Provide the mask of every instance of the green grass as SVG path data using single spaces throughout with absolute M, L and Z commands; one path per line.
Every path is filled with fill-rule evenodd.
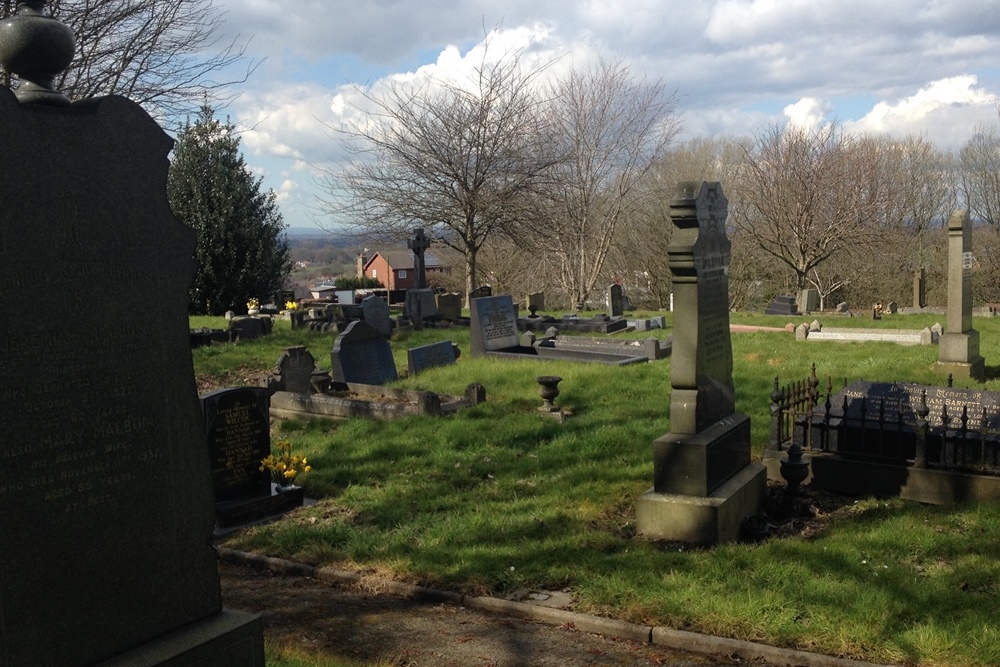
M 320 502 L 275 523 L 247 530 L 227 540 L 230 547 L 368 572 L 451 590 L 500 595 L 514 588 L 571 589 L 579 611 L 881 662 L 927 665 L 988 665 L 1000 663 L 1000 637 L 994 615 L 1000 593 L 1000 513 L 993 507 L 932 508 L 902 501 L 859 500 L 817 536 L 776 538 L 755 546 L 731 545 L 705 549 L 650 543 L 634 537 L 634 500 L 652 484 L 651 441 L 669 430 L 670 360 L 621 368 L 553 361 L 470 359 L 468 330 L 456 328 L 412 332 L 392 341 L 397 367 L 406 369 L 406 348 L 448 338 L 458 343 L 464 353 L 455 365 L 400 380 L 397 386 L 457 394 L 475 380 L 487 388 L 488 402 L 445 418 L 416 417 L 388 424 L 361 420 L 276 422 L 274 437 L 290 438 L 315 467 L 301 481 Z M 792 334 L 768 333 L 732 334 L 738 410 L 751 416 L 754 453 L 758 457 L 768 437 L 768 397 L 776 374 L 784 382 L 806 378 L 814 361 L 823 382 L 859 379 L 944 383 L 930 370 L 937 357 L 937 347 L 903 347 L 885 343 L 820 344 L 794 341 Z M 284 346 L 305 343 L 321 366 L 328 367 L 334 335 L 292 331 L 282 324 L 265 340 L 194 350 L 198 377 L 226 382 L 269 370 Z M 536 411 L 540 403 L 536 375 L 562 375 L 558 403 L 574 415 L 562 424 Z M 875 323 L 863 318 L 827 320 L 828 325 L 923 328 L 944 317 L 894 316 Z M 1000 363 L 1000 320 L 975 319 L 987 363 Z M 733 315 L 734 323 L 785 324 L 770 317 Z M 984 388 L 1000 390 L 1000 381 L 991 378 Z

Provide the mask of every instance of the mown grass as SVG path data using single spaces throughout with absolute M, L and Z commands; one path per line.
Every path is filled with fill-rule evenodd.
M 579 611 L 881 662 L 940 666 L 1000 664 L 1000 639 L 994 611 L 1000 598 L 1000 514 L 994 506 L 931 507 L 895 500 L 859 499 L 815 536 L 775 538 L 758 545 L 729 545 L 706 549 L 646 542 L 634 536 L 634 500 L 651 485 L 651 441 L 669 430 L 669 360 L 620 368 L 552 361 L 470 359 L 467 330 L 456 328 L 407 333 L 392 342 L 398 368 L 406 369 L 406 348 L 447 338 L 457 342 L 464 353 L 455 365 L 400 380 L 397 386 L 457 394 L 475 380 L 487 388 L 488 402 L 446 418 L 417 417 L 389 424 L 361 420 L 276 422 L 275 437 L 290 438 L 315 466 L 301 481 L 320 502 L 274 523 L 244 531 L 227 540 L 227 546 L 361 571 L 446 589 L 500 595 L 515 588 L 571 590 Z M 857 379 L 945 383 L 930 369 L 938 356 L 936 347 L 903 347 L 885 343 L 822 344 L 796 341 L 787 333 L 763 332 L 732 334 L 738 410 L 751 416 L 755 456 L 765 447 L 768 431 L 768 397 L 776 374 L 783 382 L 806 378 L 814 361 L 823 383 Z M 334 335 L 291 331 L 282 322 L 266 340 L 194 350 L 198 378 L 223 382 L 269 370 L 285 345 L 306 344 L 321 366 L 328 367 Z M 560 403 L 573 416 L 562 424 L 539 412 L 537 375 L 562 375 Z M 922 329 L 944 317 L 894 316 L 878 322 L 860 318 L 828 320 L 827 325 Z M 976 318 L 987 363 L 1000 364 L 1000 320 Z M 785 324 L 783 319 L 736 315 L 733 323 Z M 991 378 L 984 387 L 997 390 L 1000 382 Z

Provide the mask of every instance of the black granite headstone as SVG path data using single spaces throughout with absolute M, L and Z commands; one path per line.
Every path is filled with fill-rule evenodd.
M 215 501 L 271 494 L 269 472 L 260 470 L 261 461 L 270 454 L 269 396 L 267 388 L 253 387 L 239 387 L 217 390 L 201 396 L 201 404 L 205 419 Z
M 8 311 L 24 308 L 23 291 L 32 289 L 32 307 L 64 318 L 6 318 L 0 326 L 0 358 L 6 390 L 0 413 L 5 432 L 0 444 L 0 663 L 6 667 L 84 667 L 122 656 L 194 627 L 207 632 L 187 648 L 201 651 L 223 617 L 215 553 L 210 544 L 213 528 L 212 491 L 205 432 L 193 373 L 187 312 L 189 283 L 194 273 L 195 232 L 174 219 L 165 196 L 170 139 L 139 106 L 121 97 L 108 97 L 59 108 L 20 104 L 8 89 L 0 87 L 0 303 Z M 260 637 L 250 633 L 240 653 L 247 654 Z

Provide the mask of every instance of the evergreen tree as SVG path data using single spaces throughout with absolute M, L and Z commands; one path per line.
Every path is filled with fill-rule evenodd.
M 205 104 L 193 124 L 189 121 L 178 136 L 168 178 L 168 197 L 174 213 L 180 220 L 198 232 L 196 255 L 198 270 L 190 290 L 192 312 L 217 315 L 229 310 L 244 312 L 249 298 L 258 298 L 264 303 L 278 293 L 292 268 L 284 221 L 277 206 L 274 191 L 261 191 L 261 180 L 250 173 L 240 153 L 239 140 L 230 121 L 223 123 L 214 118 L 214 110 Z

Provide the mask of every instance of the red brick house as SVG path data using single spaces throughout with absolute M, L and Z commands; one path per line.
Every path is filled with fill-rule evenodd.
M 363 264 L 363 275 L 378 280 L 389 290 L 404 290 L 415 287 L 414 258 L 412 250 L 378 251 Z M 428 286 L 432 286 L 435 281 L 435 276 L 449 272 L 450 268 L 445 266 L 433 252 L 426 250 L 424 254 L 425 266 L 425 276 Z

